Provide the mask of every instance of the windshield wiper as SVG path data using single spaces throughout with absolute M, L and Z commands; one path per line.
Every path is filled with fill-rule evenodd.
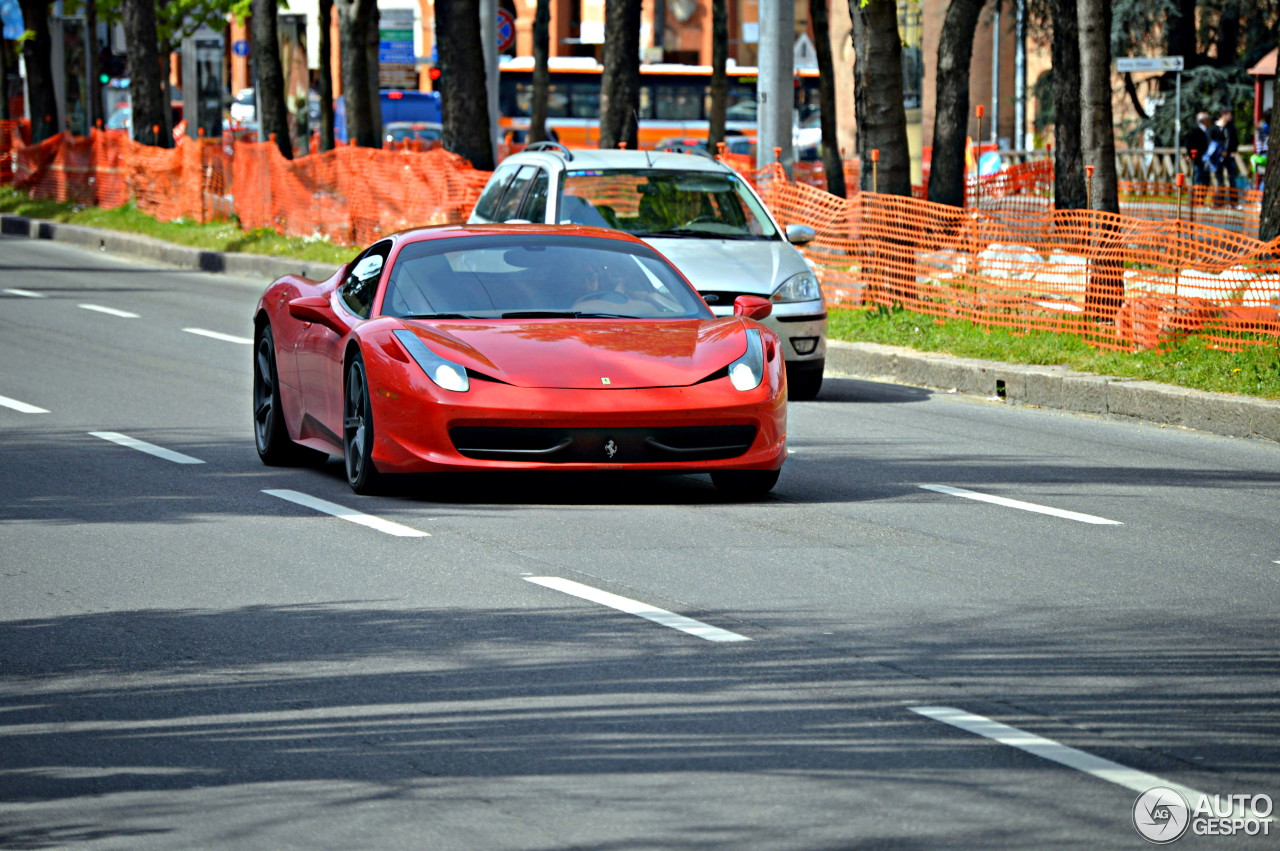
M 477 319 L 478 317 L 460 313 L 447 313 L 414 314 L 397 317 L 404 319 Z
M 573 311 L 541 310 L 525 310 L 503 313 L 501 318 L 625 318 L 629 319 L 637 317 L 631 315 L 611 313 L 604 313 Z

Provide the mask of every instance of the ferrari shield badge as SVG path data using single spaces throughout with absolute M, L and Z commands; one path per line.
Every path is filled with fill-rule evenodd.
M 611 381 L 609 377 L 601 377 L 601 381 L 603 385 L 610 385 Z
M 609 459 L 611 459 L 617 454 L 618 448 L 616 443 L 611 439 L 605 444 L 604 448 L 605 452 Z

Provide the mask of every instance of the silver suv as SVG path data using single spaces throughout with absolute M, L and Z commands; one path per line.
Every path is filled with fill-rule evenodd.
M 761 296 L 773 301 L 773 312 L 765 321 L 783 340 L 790 399 L 814 398 L 821 388 L 825 360 L 827 316 L 822 292 L 812 268 L 795 246 L 814 239 L 814 230 L 801 224 L 780 228 L 751 186 L 732 169 L 709 156 L 644 150 L 569 150 L 555 143 L 539 143 L 503 160 L 486 185 L 469 219 L 471 223 L 520 221 L 601 226 L 623 230 L 643 239 L 675 263 L 717 315 L 730 315 L 737 295 Z

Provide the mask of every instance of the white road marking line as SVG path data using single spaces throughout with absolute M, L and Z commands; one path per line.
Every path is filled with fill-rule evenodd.
M 7 288 L 0 291 L 6 294 L 29 298 L 47 298 L 46 294 L 18 288 Z
M 1204 793 L 1197 790 L 1062 744 L 1050 739 L 971 713 L 951 707 L 939 706 L 908 707 L 911 711 L 977 735 L 1076 770 L 1140 793 L 1158 786 L 1168 787 L 1181 793 L 1194 808 Z
M 22 413 L 48 413 L 49 411 L 45 409 L 7 397 L 0 396 L 0 405 Z
M 140 318 L 139 314 L 99 305 L 89 304 L 79 304 L 79 308 L 102 313 L 122 318 Z
M 373 516 L 293 490 L 263 489 L 263 493 L 355 523 L 395 536 L 408 537 L 429 537 L 429 533 Z
M 118 433 L 112 432 L 89 432 L 90 435 L 119 445 L 137 450 L 178 464 L 204 464 L 202 460 Z
M 1086 514 L 1059 509 L 943 485 L 921 484 L 920 488 L 950 495 L 1058 517 L 1086 523 L 1104 525 L 1124 525 L 1121 522 Z
M 183 328 L 185 332 L 218 340 L 233 343 L 245 345 L 252 345 L 253 341 L 251 338 L 240 337 L 209 330 L 197 328 Z
M 570 580 L 558 577 L 526 577 L 527 581 L 555 590 L 650 620 L 657 623 L 710 641 L 723 642 L 751 641 L 749 637 L 718 628 L 696 620 L 634 600 L 607 592 Z

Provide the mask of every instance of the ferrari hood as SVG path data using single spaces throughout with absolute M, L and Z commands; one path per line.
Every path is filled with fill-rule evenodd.
M 723 291 L 754 294 L 767 298 L 784 281 L 793 275 L 810 270 L 802 256 L 790 243 L 783 240 L 738 240 L 646 238 L 647 242 L 673 262 L 700 292 Z
M 533 388 L 618 389 L 690 385 L 727 366 L 746 351 L 745 322 L 735 316 L 711 320 L 566 320 L 554 319 L 508 322 L 443 321 L 432 323 L 404 321 L 433 351 L 474 371 L 517 386 Z

